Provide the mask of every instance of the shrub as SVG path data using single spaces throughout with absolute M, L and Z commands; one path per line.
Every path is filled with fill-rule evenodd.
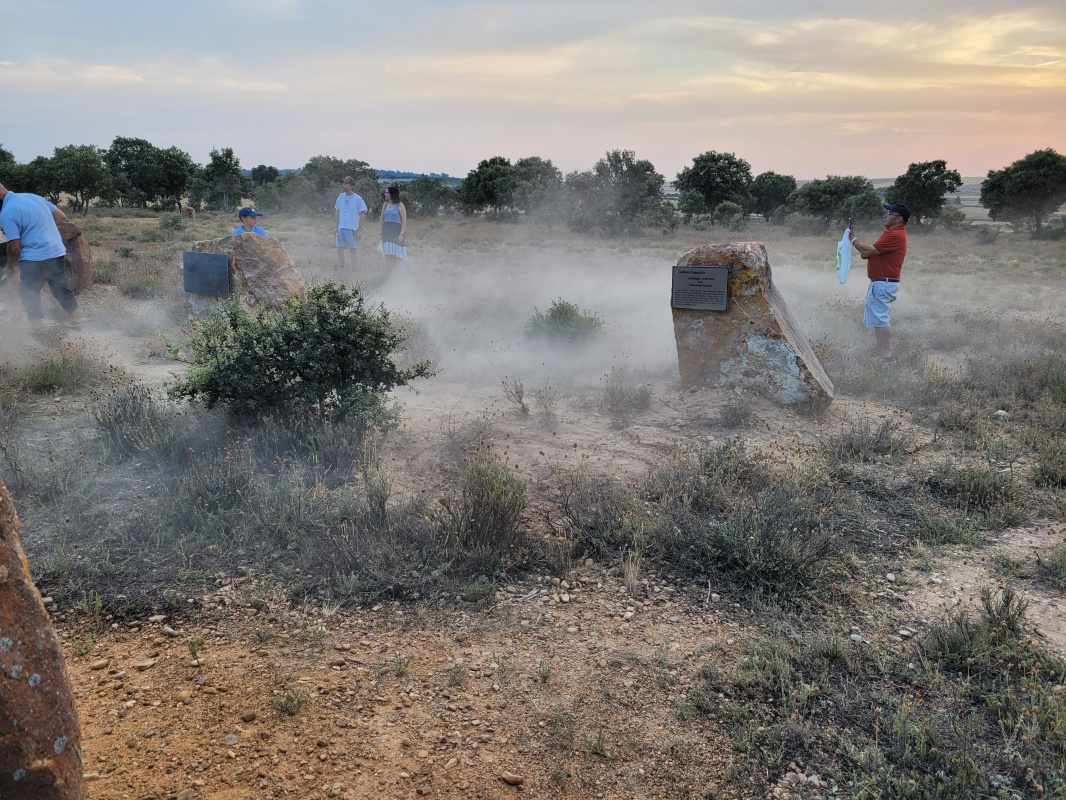
M 557 530 L 572 537 L 578 549 L 584 554 L 615 556 L 633 545 L 633 538 L 630 521 L 636 513 L 635 497 L 610 478 L 591 475 L 581 467 L 557 474 L 559 496 L 556 503 L 556 516 L 550 514 L 549 521 Z
M 107 361 L 81 342 L 63 342 L 33 365 L 26 373 L 25 386 L 34 393 L 47 393 L 62 390 L 76 391 L 98 384 L 104 380 L 108 373 Z
M 735 216 L 743 214 L 743 209 L 739 204 L 731 201 L 725 201 L 718 204 L 713 211 L 713 219 L 715 223 L 722 224 L 730 224 Z
M 184 227 L 184 221 L 180 214 L 171 212 L 172 213 L 165 213 L 160 217 L 159 224 L 159 230 L 166 235 L 181 231 Z
M 155 397 L 151 389 L 135 382 L 129 382 L 117 387 L 91 407 L 90 414 L 103 436 L 104 441 L 111 452 L 125 456 L 154 453 L 166 448 L 178 438 L 180 432 L 172 408 Z
M 908 452 L 913 445 L 913 437 L 901 432 L 899 421 L 892 419 L 885 419 L 874 429 L 869 420 L 865 418 L 858 422 L 852 422 L 847 429 L 838 435 L 827 438 L 823 444 L 823 448 L 829 458 L 837 462 L 849 460 L 867 461 L 876 456 L 893 456 Z
M 785 222 L 789 235 L 794 236 L 818 236 L 825 235 L 828 229 L 828 225 L 824 220 L 811 216 L 799 213 L 791 213 L 786 217 Z
M 238 415 L 256 416 L 291 412 L 338 421 L 352 415 L 370 420 L 380 419 L 386 414 L 385 393 L 414 379 L 431 375 L 427 361 L 419 361 L 403 371 L 396 366 L 392 355 L 405 340 L 382 305 L 376 312 L 366 308 L 358 287 L 349 290 L 332 282 L 309 289 L 306 302 L 291 297 L 279 313 L 261 309 L 252 317 L 233 299 L 224 302 L 220 310 L 203 321 L 193 321 L 194 334 L 185 345 L 192 357 L 187 373 L 168 388 L 170 397 L 205 403 L 209 408 L 221 402 Z
M 990 225 L 982 225 L 976 229 L 975 242 L 980 245 L 990 245 L 996 242 L 1001 232 L 999 228 L 994 227 Z
M 445 492 L 440 498 L 434 517 L 441 535 L 441 546 L 446 556 L 468 563 L 470 569 L 479 568 L 488 573 L 504 564 L 519 542 L 521 534 L 521 517 L 526 505 L 526 484 L 515 476 L 485 447 L 479 447 L 468 455 L 467 465 L 455 494 Z
M 700 573 L 720 570 L 731 575 L 741 587 L 775 596 L 786 597 L 812 586 L 822 573 L 834 549 L 834 537 L 821 525 L 817 508 L 806 508 L 802 503 L 815 504 L 808 493 L 797 492 L 794 486 L 779 485 L 745 503 L 741 503 L 726 517 L 691 518 L 678 521 L 675 551 Z
M 954 205 L 945 204 L 941 209 L 939 216 L 937 218 L 937 224 L 945 230 L 953 231 L 957 231 L 969 226 L 970 224 L 961 208 Z
M 534 307 L 534 313 L 526 325 L 526 334 L 531 338 L 544 339 L 554 344 L 573 344 L 587 342 L 599 334 L 603 326 L 603 321 L 596 315 L 587 311 L 581 311 L 578 306 L 560 298 L 553 301 L 547 312 L 543 313 Z
M 133 258 L 135 254 L 134 249 L 130 246 L 124 245 L 122 246 L 118 246 L 115 251 L 116 255 L 122 258 Z
M 649 407 L 653 392 L 652 384 L 641 384 L 635 387 L 626 387 L 624 383 L 624 374 L 619 370 L 612 370 L 605 384 L 601 401 L 602 408 L 609 414 L 615 415 L 645 410 Z

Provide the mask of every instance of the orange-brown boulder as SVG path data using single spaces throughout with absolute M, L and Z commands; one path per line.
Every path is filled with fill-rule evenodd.
M 196 212 L 194 208 L 186 206 L 180 206 L 180 214 L 183 219 L 187 219 L 192 220 L 196 218 Z
M 750 390 L 784 405 L 794 405 L 820 410 L 832 402 L 834 387 L 784 300 L 774 285 L 765 247 L 759 242 L 703 245 L 686 253 L 678 262 L 678 266 L 728 266 L 728 311 L 672 309 L 681 383 L 688 385 L 700 384 Z
M 91 251 L 88 242 L 79 227 L 68 219 L 61 221 L 57 225 L 66 250 L 65 263 L 69 286 L 75 294 L 92 284 Z
M 245 307 L 252 309 L 259 305 L 279 310 L 289 298 L 306 299 L 306 283 L 281 242 L 275 238 L 252 233 L 242 233 L 211 240 L 194 242 L 193 248 L 195 252 L 227 254 L 231 296 L 238 296 Z M 218 306 L 217 298 L 188 294 L 194 314 L 208 313 Z
M 80 744 L 81 735 L 72 688 L 55 632 L 38 591 L 32 581 L 18 535 L 19 521 L 6 487 L 0 482 L 0 683 L 0 798 L 22 798 L 26 800 L 80 800 L 82 766 Z

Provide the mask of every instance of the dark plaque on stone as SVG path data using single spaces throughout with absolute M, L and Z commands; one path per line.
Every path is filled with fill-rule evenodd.
M 189 293 L 220 297 L 230 297 L 228 256 L 224 254 L 189 252 L 183 252 L 184 290 Z
M 728 292 L 729 268 L 722 266 L 685 266 L 677 265 L 673 267 L 671 308 L 683 309 L 719 311 L 728 311 Z

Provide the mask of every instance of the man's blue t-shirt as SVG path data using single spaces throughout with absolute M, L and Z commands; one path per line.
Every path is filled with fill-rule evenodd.
M 5 196 L 0 214 L 0 224 L 8 240 L 19 239 L 21 247 L 19 261 L 43 261 L 65 255 L 66 250 L 52 214 L 57 208 L 44 198 L 33 194 L 11 192 Z
M 244 230 L 243 226 L 239 226 L 233 230 L 233 234 L 236 235 L 244 233 L 251 233 L 258 234 L 264 236 L 268 235 L 262 227 L 257 225 L 252 227 L 248 232 Z

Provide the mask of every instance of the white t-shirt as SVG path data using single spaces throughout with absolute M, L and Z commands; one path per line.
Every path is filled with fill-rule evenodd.
M 367 211 L 367 206 L 361 197 L 357 194 L 348 195 L 343 192 L 338 197 L 335 207 L 339 213 L 338 228 L 343 229 L 357 230 L 359 226 L 359 213 Z

